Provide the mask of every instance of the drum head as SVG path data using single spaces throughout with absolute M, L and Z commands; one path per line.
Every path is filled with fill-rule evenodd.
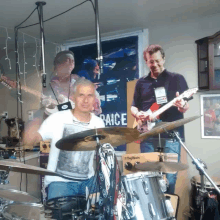
M 43 211 L 43 205 L 39 204 L 18 203 L 13 203 L 13 204 L 6 205 L 3 209 L 3 216 L 7 219 L 14 219 L 19 218 L 23 220 L 38 220 L 40 219 L 40 215 Z
M 193 184 L 197 186 L 201 186 L 201 182 L 200 175 L 199 175 L 192 177 L 191 182 Z M 204 184 L 206 188 L 213 188 L 212 184 L 208 181 L 206 177 L 204 177 Z M 211 177 L 211 178 L 215 183 L 217 186 L 220 186 L 220 178 L 216 177 Z
M 6 189 L 0 188 L 0 198 L 17 202 L 23 202 L 36 203 L 40 203 L 40 200 L 32 196 L 25 192 L 20 191 L 11 189 Z

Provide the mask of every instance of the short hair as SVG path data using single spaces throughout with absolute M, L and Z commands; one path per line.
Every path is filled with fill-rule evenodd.
M 153 44 L 149 46 L 143 51 L 143 55 L 144 59 L 146 58 L 146 54 L 149 53 L 151 55 L 159 51 L 160 51 L 163 59 L 165 58 L 165 53 L 163 49 L 160 45 L 154 44 Z
M 85 59 L 83 63 L 84 67 L 85 70 L 89 71 L 93 71 L 94 69 L 98 64 L 98 62 L 96 60 L 92 59 Z
M 57 66 L 66 62 L 68 58 L 69 59 L 70 59 L 74 61 L 74 53 L 71 51 L 62 51 L 58 53 L 57 53 L 56 57 L 54 59 L 54 68 L 56 69 Z
M 89 80 L 84 78 L 85 77 L 80 77 L 80 78 L 76 80 L 76 81 L 73 85 L 72 90 L 73 94 L 75 94 L 77 89 L 77 86 L 82 85 L 88 86 L 92 86 L 94 89 L 95 92 L 96 90 L 96 88 L 94 83 Z

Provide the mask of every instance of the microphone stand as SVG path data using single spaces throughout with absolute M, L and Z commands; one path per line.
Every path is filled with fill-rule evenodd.
M 95 0 L 95 15 L 96 29 L 96 33 L 97 49 L 97 57 L 98 55 L 97 59 L 99 63 L 100 71 L 101 75 L 103 72 L 103 59 L 101 47 L 100 29 L 99 24 L 99 17 L 98 4 L 98 0 Z M 99 73 L 98 80 L 100 76 L 100 75 Z
M 46 88 L 46 81 L 45 64 L 45 50 L 44 46 L 45 44 L 44 33 L 43 16 L 43 6 L 46 5 L 46 2 L 40 2 L 40 1 L 35 3 L 39 8 L 38 12 L 39 16 L 40 30 L 41 46 L 42 63 L 41 70 L 43 70 L 42 75 L 42 83 L 44 88 Z
M 219 195 L 220 195 L 220 191 L 216 184 L 215 184 L 209 176 L 204 169 L 207 168 L 203 162 L 199 158 L 197 159 L 194 157 L 184 144 L 176 131 L 172 131 L 171 134 L 172 136 L 177 138 L 177 139 L 181 144 L 188 154 L 192 159 L 194 161 L 191 163 L 195 164 L 196 167 L 199 172 L 201 180 L 201 190 L 199 192 L 199 203 L 201 203 L 201 214 L 200 219 L 202 219 L 202 217 L 204 214 L 204 198 L 207 197 L 207 191 L 205 190 L 204 183 L 204 176 L 206 176 L 206 177 L 216 190 Z

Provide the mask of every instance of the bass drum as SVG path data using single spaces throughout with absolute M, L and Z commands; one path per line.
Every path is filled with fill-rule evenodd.
M 190 205 L 191 219 L 193 220 L 200 219 L 201 209 L 201 207 L 197 202 L 200 190 L 201 190 L 201 182 L 200 175 L 192 177 L 191 182 L 191 186 L 190 201 Z M 218 209 L 220 214 L 220 196 L 215 189 L 208 180 L 204 177 L 204 186 L 207 191 L 208 191 L 209 195 L 210 198 L 214 198 L 217 202 L 218 200 Z M 219 188 L 220 186 L 220 178 L 215 177 L 211 177 L 211 178 Z M 207 203 L 207 199 L 205 199 L 205 211 L 206 209 Z
M 169 219 L 169 218 L 166 206 L 166 200 L 162 188 L 164 191 L 164 186 L 165 185 L 161 184 L 162 177 L 159 173 L 147 172 L 139 172 L 141 173 L 129 174 L 122 177 L 122 181 L 125 191 L 125 195 L 126 209 L 123 210 L 122 215 L 124 220 L 130 219 L 135 220 L 152 220 L 150 219 L 156 220 Z
M 43 212 L 43 205 L 39 204 L 29 203 L 13 203 L 5 206 L 4 205 L 3 212 L 3 217 L 8 220 L 15 220 L 19 219 L 26 220 L 37 220 L 41 219 L 41 216 Z

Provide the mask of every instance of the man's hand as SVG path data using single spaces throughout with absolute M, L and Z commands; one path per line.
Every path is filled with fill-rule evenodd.
M 42 95 L 42 100 L 41 101 L 42 105 L 46 108 L 54 109 L 56 106 L 56 105 L 52 103 L 52 99 L 51 96 L 46 96 Z
M 143 111 L 139 111 L 135 116 L 138 122 L 138 120 L 139 120 L 143 122 L 144 121 L 153 121 L 155 118 L 153 116 L 148 113 Z
M 176 92 L 176 96 L 177 98 L 175 102 L 172 104 L 177 107 L 180 112 L 184 113 L 189 109 L 189 105 L 188 102 L 181 98 L 178 98 L 179 94 L 179 92 Z

